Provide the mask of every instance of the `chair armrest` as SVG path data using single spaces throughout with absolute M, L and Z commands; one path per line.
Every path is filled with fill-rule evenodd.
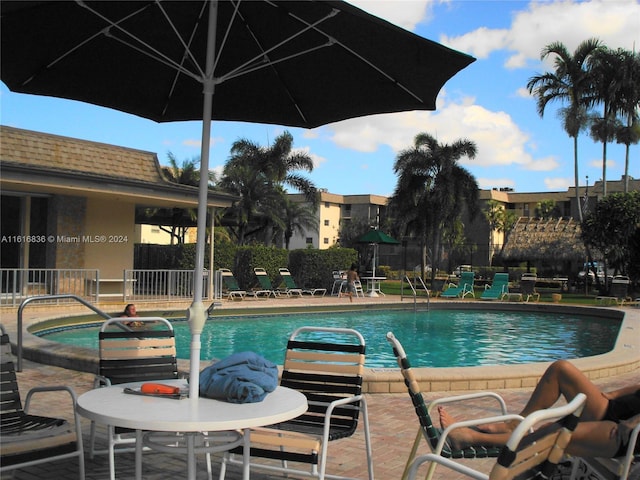
M 62 385 L 55 385 L 53 386 L 49 386 L 35 387 L 29 390 L 25 399 L 24 413 L 28 413 L 29 408 L 32 396 L 37 393 L 59 391 L 64 391 L 68 392 L 71 397 L 72 401 L 72 406 L 75 413 L 75 407 L 77 400 L 77 396 L 75 392 L 71 387 Z
M 434 407 L 443 404 L 448 404 L 458 402 L 463 402 L 469 400 L 475 400 L 484 398 L 493 399 L 498 402 L 502 415 L 507 415 L 507 408 L 506 403 L 500 395 L 494 392 L 477 392 L 473 393 L 465 394 L 455 396 L 445 397 L 431 401 L 428 405 L 427 409 L 430 416 Z
M 104 376 L 100 375 L 96 375 L 94 379 L 94 383 L 93 388 L 97 388 L 107 386 L 111 386 L 111 382 L 110 379 Z
M 433 452 L 435 454 L 440 455 L 444 446 L 447 441 L 447 438 L 451 431 L 456 429 L 481 425 L 495 423 L 518 420 L 516 421 L 522 421 L 524 417 L 517 414 L 508 414 L 506 415 L 502 415 L 475 419 L 457 422 L 446 428 L 442 433 L 437 445 Z

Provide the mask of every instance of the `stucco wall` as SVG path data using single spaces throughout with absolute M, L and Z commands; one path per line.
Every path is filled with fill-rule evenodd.
M 135 204 L 120 202 L 106 202 L 102 199 L 96 198 L 88 198 L 87 203 L 85 229 L 85 237 L 90 240 L 84 242 L 85 250 L 85 268 L 99 268 L 101 278 L 122 278 L 124 269 L 133 268 L 133 261 L 135 237 L 134 221 L 135 213 Z

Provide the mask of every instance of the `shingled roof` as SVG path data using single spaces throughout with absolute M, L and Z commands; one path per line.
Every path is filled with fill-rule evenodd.
M 152 205 L 196 206 L 198 199 L 198 187 L 182 185 L 167 181 L 163 175 L 155 153 L 117 146 L 4 126 L 0 126 L 0 165 L 2 169 L 3 188 L 52 193 L 77 192 L 84 189 L 89 194 L 128 196 L 138 203 Z M 209 206 L 229 206 L 236 198 L 224 193 L 209 191 Z
M 92 175 L 136 180 L 151 183 L 166 183 L 162 175 L 156 154 L 128 148 L 53 135 L 2 126 L 0 130 L 1 150 L 1 159 L 3 163 L 11 163 L 31 167 L 88 174 Z

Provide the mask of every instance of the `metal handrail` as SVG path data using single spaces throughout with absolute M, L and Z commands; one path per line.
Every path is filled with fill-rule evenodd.
M 77 295 L 71 294 L 54 294 L 56 295 L 35 296 L 27 298 L 22 301 L 18 309 L 17 316 L 17 371 L 22 372 L 22 342 L 23 344 L 22 314 L 25 307 L 29 304 L 33 302 L 57 299 L 72 299 L 76 300 L 96 313 L 106 319 L 111 319 L 112 317 Z
M 417 292 L 410 278 L 406 274 L 404 278 L 407 282 L 411 289 L 414 302 L 414 312 L 417 308 Z M 431 307 L 430 306 L 430 291 L 429 291 L 421 277 L 416 277 L 419 281 L 427 295 L 426 294 L 427 302 L 427 308 Z M 404 298 L 403 290 L 404 284 L 404 280 L 401 284 L 401 299 Z

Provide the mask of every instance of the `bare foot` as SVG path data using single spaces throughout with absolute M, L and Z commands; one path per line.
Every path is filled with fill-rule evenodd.
M 474 443 L 474 439 L 473 437 L 475 432 L 471 429 L 466 427 L 461 428 L 456 428 L 450 432 L 447 438 L 452 447 L 456 449 L 461 449 Z M 440 423 L 442 428 L 445 429 L 456 422 L 456 419 L 450 415 L 448 411 L 443 406 L 438 406 L 438 411 L 440 418 Z

